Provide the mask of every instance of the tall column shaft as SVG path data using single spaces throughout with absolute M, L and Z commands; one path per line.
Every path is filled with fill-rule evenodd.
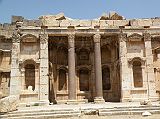
M 68 99 L 71 100 L 76 100 L 76 82 L 75 78 L 76 80 L 75 75 L 75 44 L 74 40 L 75 36 L 74 34 L 69 34 L 68 37 Z
M 47 102 L 48 101 L 49 93 L 49 81 L 48 77 L 49 79 L 48 74 L 49 67 L 48 64 L 48 34 L 40 34 L 40 83 L 39 94 L 39 98 L 42 102 L 43 101 Z
M 95 80 L 96 84 L 96 96 L 95 101 L 99 101 L 98 100 L 102 102 L 103 100 L 104 102 L 103 98 L 103 94 L 102 79 L 102 75 L 101 60 L 101 54 L 100 39 L 101 38 L 100 34 L 95 34 L 94 37 L 94 54 L 95 52 L 94 57 L 95 71 L 95 78 L 96 82 Z

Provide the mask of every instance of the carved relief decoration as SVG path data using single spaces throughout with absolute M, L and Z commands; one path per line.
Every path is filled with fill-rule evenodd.
M 120 33 L 118 37 L 119 37 L 119 40 L 120 42 L 127 41 L 127 34 L 123 33 Z
M 40 41 L 43 45 L 44 44 L 48 42 L 48 34 L 40 34 Z
M 14 31 L 12 35 L 12 42 L 15 43 L 19 43 L 20 41 L 21 36 L 20 35 L 18 32 L 19 31 Z
M 148 33 L 143 33 L 144 40 L 147 41 L 151 41 L 151 35 Z

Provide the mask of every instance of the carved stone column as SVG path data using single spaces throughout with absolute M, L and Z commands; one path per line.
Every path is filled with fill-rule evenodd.
M 95 71 L 96 89 L 96 96 L 94 100 L 95 103 L 100 103 L 105 102 L 103 98 L 103 93 L 102 80 L 102 76 L 101 61 L 101 54 L 100 39 L 101 38 L 100 34 L 95 34 L 94 37 L 94 57 Z
M 49 81 L 48 72 L 49 68 L 48 63 L 48 34 L 40 34 L 40 81 L 39 96 L 39 100 L 41 101 L 48 102 L 49 94 Z
M 12 58 L 11 63 L 11 73 L 10 88 L 10 95 L 20 95 L 21 90 L 22 86 L 21 88 L 21 82 L 20 77 L 21 79 L 19 67 L 19 62 L 20 46 L 20 36 L 17 31 L 15 31 L 12 36 L 12 47 L 11 60 Z
M 122 102 L 126 102 L 131 100 L 130 98 L 130 94 L 131 84 L 132 82 L 130 78 L 131 76 L 129 75 L 133 75 L 130 72 L 129 67 L 128 69 L 127 54 L 127 46 L 126 48 L 127 35 L 123 33 L 119 34 L 119 52 L 120 68 L 120 73 L 121 89 L 121 100 Z
M 75 38 L 75 34 L 69 34 L 68 37 L 68 96 L 69 102 L 71 101 L 75 101 L 76 99 L 76 85 L 75 70 L 75 41 L 74 43 Z
M 156 88 L 154 72 L 153 61 L 153 57 L 151 43 L 151 35 L 149 33 L 145 33 L 143 34 L 144 38 L 145 45 L 146 61 L 146 67 L 147 75 L 148 91 L 148 99 L 150 99 L 152 101 L 158 100 L 158 94 L 156 94 Z

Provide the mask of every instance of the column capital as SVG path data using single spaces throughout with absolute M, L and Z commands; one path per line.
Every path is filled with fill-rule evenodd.
M 100 43 L 101 35 L 97 33 L 98 34 L 94 34 L 93 39 L 95 43 Z
M 21 37 L 17 30 L 13 32 L 12 37 L 12 42 L 15 43 L 20 43 L 20 39 Z
M 145 32 L 144 34 L 143 32 L 144 41 L 151 41 L 151 37 L 150 33 Z
M 127 34 L 125 33 L 120 33 L 118 36 L 120 42 L 125 41 L 126 43 L 127 39 Z
M 48 41 L 48 34 L 39 34 L 40 39 L 40 43 L 47 43 Z
M 69 34 L 68 35 L 68 41 L 70 42 L 74 42 L 75 37 L 75 33 L 71 33 Z

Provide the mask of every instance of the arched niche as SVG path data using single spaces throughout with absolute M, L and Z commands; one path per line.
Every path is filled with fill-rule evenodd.
M 24 68 L 25 68 L 25 89 L 28 89 L 29 86 L 32 86 L 32 90 L 35 90 L 35 65 L 33 64 L 28 64 L 30 63 L 26 64 Z
M 86 68 L 82 68 L 80 69 L 79 70 L 79 90 L 82 91 L 89 91 L 89 83 L 90 73 L 88 69 Z
M 61 91 L 67 90 L 67 68 L 63 67 L 60 67 L 58 70 L 58 90 Z
M 111 88 L 111 84 L 110 71 L 110 67 L 108 66 L 103 66 L 102 69 L 102 80 L 103 90 L 110 90 Z
M 133 77 L 133 83 L 135 88 L 139 88 L 143 87 L 143 69 L 145 65 L 145 59 L 143 59 L 139 57 L 135 57 L 135 58 L 128 60 L 129 65 L 132 69 L 133 75 L 132 73 Z

